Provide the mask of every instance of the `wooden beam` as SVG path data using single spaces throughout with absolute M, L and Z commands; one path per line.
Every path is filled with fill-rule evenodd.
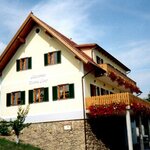
M 53 37 L 45 28 L 44 32 L 51 38 L 53 38 Z
M 19 41 L 20 42 L 23 44 L 25 43 L 25 39 L 19 36 L 17 38 Z

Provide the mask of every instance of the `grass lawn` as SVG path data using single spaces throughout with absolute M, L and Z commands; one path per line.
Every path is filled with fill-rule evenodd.
M 0 150 L 39 150 L 41 149 L 28 144 L 21 144 L 23 143 L 17 144 L 14 142 L 8 141 L 10 140 L 2 139 L 0 137 Z

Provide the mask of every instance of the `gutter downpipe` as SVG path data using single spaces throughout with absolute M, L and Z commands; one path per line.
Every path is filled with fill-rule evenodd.
M 91 56 L 93 61 L 95 60 L 93 59 L 94 57 L 94 52 L 95 48 L 94 47 L 91 51 Z
M 84 124 L 84 128 L 85 142 L 85 150 L 87 150 L 87 144 L 86 131 L 86 113 L 85 102 L 85 98 L 84 93 L 85 95 L 84 90 L 85 90 L 84 85 L 84 79 L 87 75 L 95 70 L 96 69 L 93 69 L 91 70 L 82 76 L 82 93 L 83 97 L 82 95 L 83 101 L 83 114 Z

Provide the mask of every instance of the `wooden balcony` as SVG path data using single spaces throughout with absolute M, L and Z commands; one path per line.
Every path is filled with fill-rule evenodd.
M 90 111 L 89 111 L 91 106 L 107 106 L 107 108 L 111 105 L 113 104 L 118 105 L 123 104 L 125 107 L 126 110 L 126 106 L 130 106 L 131 109 L 135 111 L 147 111 L 147 114 L 148 112 L 150 116 L 150 102 L 143 100 L 142 99 L 138 97 L 133 95 L 133 94 L 126 92 L 128 93 L 121 93 L 106 95 L 99 96 L 89 97 L 85 99 L 86 101 L 86 107 L 87 113 L 90 113 Z
M 119 77 L 120 77 L 125 81 L 130 83 L 134 85 L 137 83 L 131 79 L 130 78 L 125 75 L 127 74 L 124 74 L 118 70 L 116 69 L 112 66 L 108 64 L 99 64 L 102 69 L 103 69 L 108 73 L 113 72 L 114 73 Z

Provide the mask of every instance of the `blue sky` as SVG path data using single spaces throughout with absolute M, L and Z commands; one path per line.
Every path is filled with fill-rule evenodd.
M 130 77 L 137 82 L 137 84 L 141 89 L 144 93 L 140 97 L 146 97 L 150 90 L 150 34 L 150 0 L 93 0 L 89 1 L 85 0 L 30 0 L 15 0 L 10 2 L 10 0 L 1 0 L 0 7 L 0 21 L 1 19 L 0 28 L 1 26 L 0 35 L 0 54 L 4 49 L 16 32 L 27 16 L 31 11 L 38 17 L 68 37 L 73 39 L 76 43 L 96 43 L 102 47 L 122 62 L 131 69 Z

